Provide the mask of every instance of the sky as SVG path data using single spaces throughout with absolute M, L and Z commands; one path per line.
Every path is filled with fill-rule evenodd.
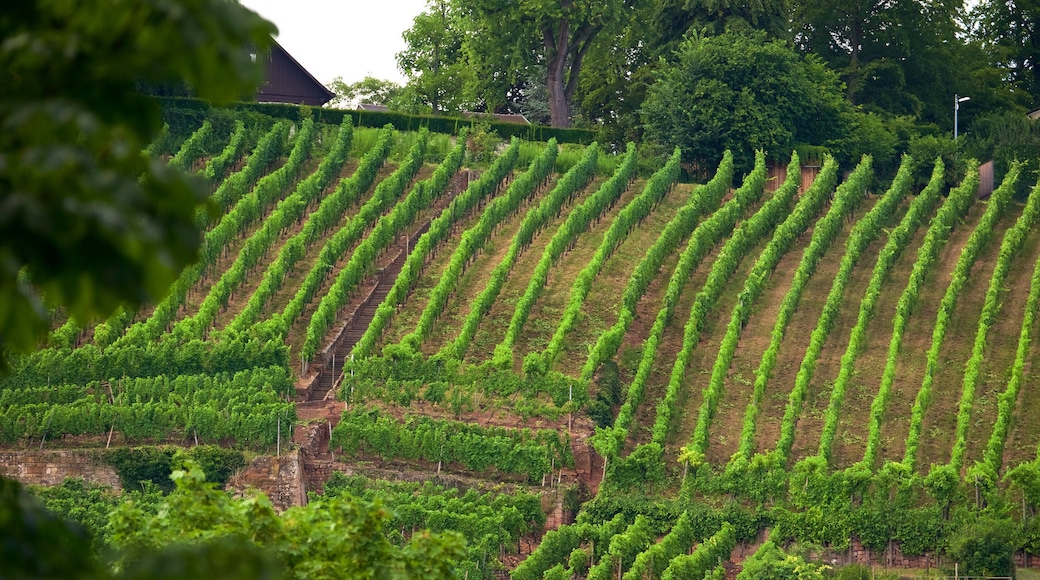
M 426 0 L 240 0 L 241 4 L 256 12 L 276 25 L 279 31 L 275 40 L 319 81 L 327 86 L 335 77 L 340 76 L 349 84 L 369 76 L 403 82 L 405 77 L 397 70 L 395 55 L 406 47 L 400 34 L 410 27 L 415 16 L 426 8 Z

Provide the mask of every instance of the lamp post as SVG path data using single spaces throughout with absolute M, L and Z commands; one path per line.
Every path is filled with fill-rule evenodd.
M 956 140 L 958 137 L 958 115 L 959 107 L 960 103 L 965 102 L 970 100 L 970 97 L 965 96 L 961 97 L 956 94 L 955 93 L 954 113 L 954 139 Z

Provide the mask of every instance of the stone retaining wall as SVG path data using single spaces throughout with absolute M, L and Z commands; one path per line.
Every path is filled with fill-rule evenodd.
M 97 483 L 111 486 L 118 491 L 122 489 L 116 469 L 97 458 L 96 452 L 92 450 L 47 450 L 28 452 L 0 452 L 0 474 L 17 480 L 26 484 L 48 486 L 58 486 L 67 478 L 80 478 Z

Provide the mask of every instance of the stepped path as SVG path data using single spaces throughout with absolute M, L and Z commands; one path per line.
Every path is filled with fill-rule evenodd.
M 465 188 L 468 178 L 467 173 L 460 173 L 453 178 L 447 193 L 439 197 L 432 207 L 424 210 L 418 224 L 414 224 L 407 235 L 401 235 L 396 243 L 383 252 L 384 261 L 374 275 L 370 277 L 362 292 L 357 293 L 358 301 L 344 308 L 345 318 L 344 323 L 332 333 L 333 338 L 304 371 L 297 383 L 296 396 L 299 418 L 305 420 L 326 416 L 325 410 L 312 417 L 311 409 L 327 409 L 338 418 L 338 413 L 324 402 L 335 398 L 334 390 L 338 386 L 345 360 L 356 343 L 364 334 L 373 319 L 376 310 L 386 297 L 396 280 L 408 255 L 418 240 L 430 227 L 432 220 Z M 389 263 L 384 260 L 389 256 Z

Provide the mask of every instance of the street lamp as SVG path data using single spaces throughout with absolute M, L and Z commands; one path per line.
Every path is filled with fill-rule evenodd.
M 961 97 L 956 94 L 955 93 L 954 113 L 954 139 L 956 140 L 958 136 L 958 115 L 959 107 L 960 103 L 965 102 L 970 100 L 970 97 L 965 96 Z

